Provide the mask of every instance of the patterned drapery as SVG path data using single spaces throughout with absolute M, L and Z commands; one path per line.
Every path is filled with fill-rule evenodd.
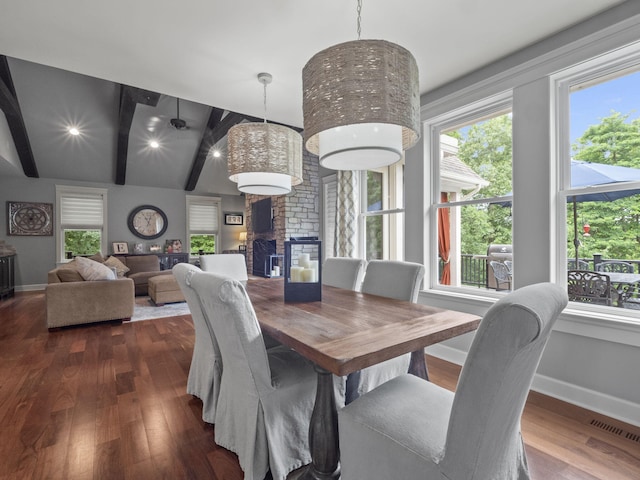
M 336 221 L 334 252 L 335 256 L 346 257 L 352 257 L 356 254 L 357 230 L 357 219 L 358 215 L 357 208 L 357 173 L 352 171 L 337 171 L 337 198 Z

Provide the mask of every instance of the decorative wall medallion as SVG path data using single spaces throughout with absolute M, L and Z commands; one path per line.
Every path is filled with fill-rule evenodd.
M 49 236 L 53 235 L 53 205 L 49 203 L 15 202 L 7 201 L 8 235 L 35 236 Z

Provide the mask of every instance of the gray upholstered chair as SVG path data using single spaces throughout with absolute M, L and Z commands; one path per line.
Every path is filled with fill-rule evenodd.
M 209 324 L 205 319 L 198 296 L 190 285 L 192 275 L 196 272 L 202 272 L 199 268 L 187 263 L 181 263 L 173 266 L 172 271 L 189 307 L 194 325 L 195 333 L 195 339 L 194 346 L 187 384 L 187 393 L 198 397 L 202 402 L 202 417 L 204 421 L 211 424 L 215 423 L 215 415 L 222 372 L 222 359 L 216 338 Z
M 362 293 L 409 301 L 415 303 L 417 300 L 420 286 L 425 270 L 423 265 L 416 263 L 410 262 L 379 260 L 371 260 L 367 265 L 366 272 L 361 286 Z M 399 375 L 407 373 L 410 364 L 411 354 L 406 354 L 366 368 L 360 371 L 352 373 L 347 377 L 346 390 L 346 402 L 350 403 L 361 395 L 375 388 L 379 385 Z
M 535 371 L 555 321 L 567 303 L 567 293 L 556 284 L 546 283 L 520 288 L 496 302 L 484 316 L 470 348 L 455 393 L 411 375 L 400 376 L 366 394 L 339 412 L 339 431 L 343 480 L 382 479 L 464 479 L 523 480 L 529 478 L 527 463 L 520 431 L 520 419 Z
M 414 303 L 417 301 L 420 285 L 425 272 L 424 266 L 418 263 L 386 260 L 371 260 L 367 265 L 365 276 L 362 285 L 362 292 L 375 295 L 402 300 L 406 300 Z
M 343 257 L 330 257 L 325 260 L 322 269 L 322 284 L 355 291 L 359 291 L 366 266 L 366 261 L 362 259 Z
M 210 321 L 219 345 L 224 365 L 215 422 L 215 440 L 217 444 L 236 453 L 246 480 L 262 480 L 270 469 L 274 480 L 284 480 L 288 473 L 311 461 L 308 433 L 315 396 L 317 377 L 313 365 L 295 352 L 283 346 L 266 350 L 262 338 L 262 333 L 250 300 L 242 284 L 235 280 L 212 273 L 204 272 L 192 275 L 191 285 L 198 294 L 206 318 Z M 336 379 L 336 399 L 339 407 L 344 403 L 341 379 Z
M 230 277 L 241 282 L 246 285 L 248 278 L 246 262 L 245 256 L 241 254 L 213 254 L 209 255 L 202 255 L 199 257 L 200 267 L 203 271 L 216 273 L 222 275 Z

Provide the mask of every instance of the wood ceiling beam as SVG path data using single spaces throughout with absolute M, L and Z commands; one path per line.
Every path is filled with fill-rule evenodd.
M 129 137 L 135 109 L 137 104 L 141 104 L 156 107 L 161 94 L 125 85 L 121 85 L 120 96 L 119 120 L 116 165 L 116 176 L 115 183 L 119 185 L 124 185 L 126 180 L 126 174 L 128 150 Z
M 4 112 L 15 147 L 25 175 L 28 177 L 39 178 L 37 168 L 31 147 L 28 135 L 15 90 L 6 56 L 0 55 L 0 109 Z
M 197 152 L 194 158 L 185 188 L 186 191 L 193 191 L 196 186 L 208 155 L 211 148 L 227 134 L 230 128 L 246 119 L 244 115 L 233 112 L 229 112 L 226 116 L 223 117 L 224 110 L 214 107 L 211 112 Z

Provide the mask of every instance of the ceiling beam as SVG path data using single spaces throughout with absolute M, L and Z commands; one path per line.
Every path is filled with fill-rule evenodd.
M 223 117 L 224 110 L 214 107 L 211 112 L 197 152 L 193 161 L 192 167 L 188 177 L 185 189 L 187 191 L 193 191 L 196 186 L 208 155 L 211 148 L 227 134 L 230 128 L 246 119 L 244 115 L 233 112 L 229 112 Z
M 118 137 L 116 164 L 116 176 L 115 183 L 119 185 L 124 185 L 126 180 L 126 175 L 128 147 L 130 131 L 137 103 L 155 107 L 159 100 L 161 94 L 125 85 L 121 85 L 120 94 Z
M 28 136 L 15 90 L 6 56 L 0 55 L 0 109 L 4 112 L 14 143 L 24 174 L 28 177 L 39 178 L 39 176 Z

